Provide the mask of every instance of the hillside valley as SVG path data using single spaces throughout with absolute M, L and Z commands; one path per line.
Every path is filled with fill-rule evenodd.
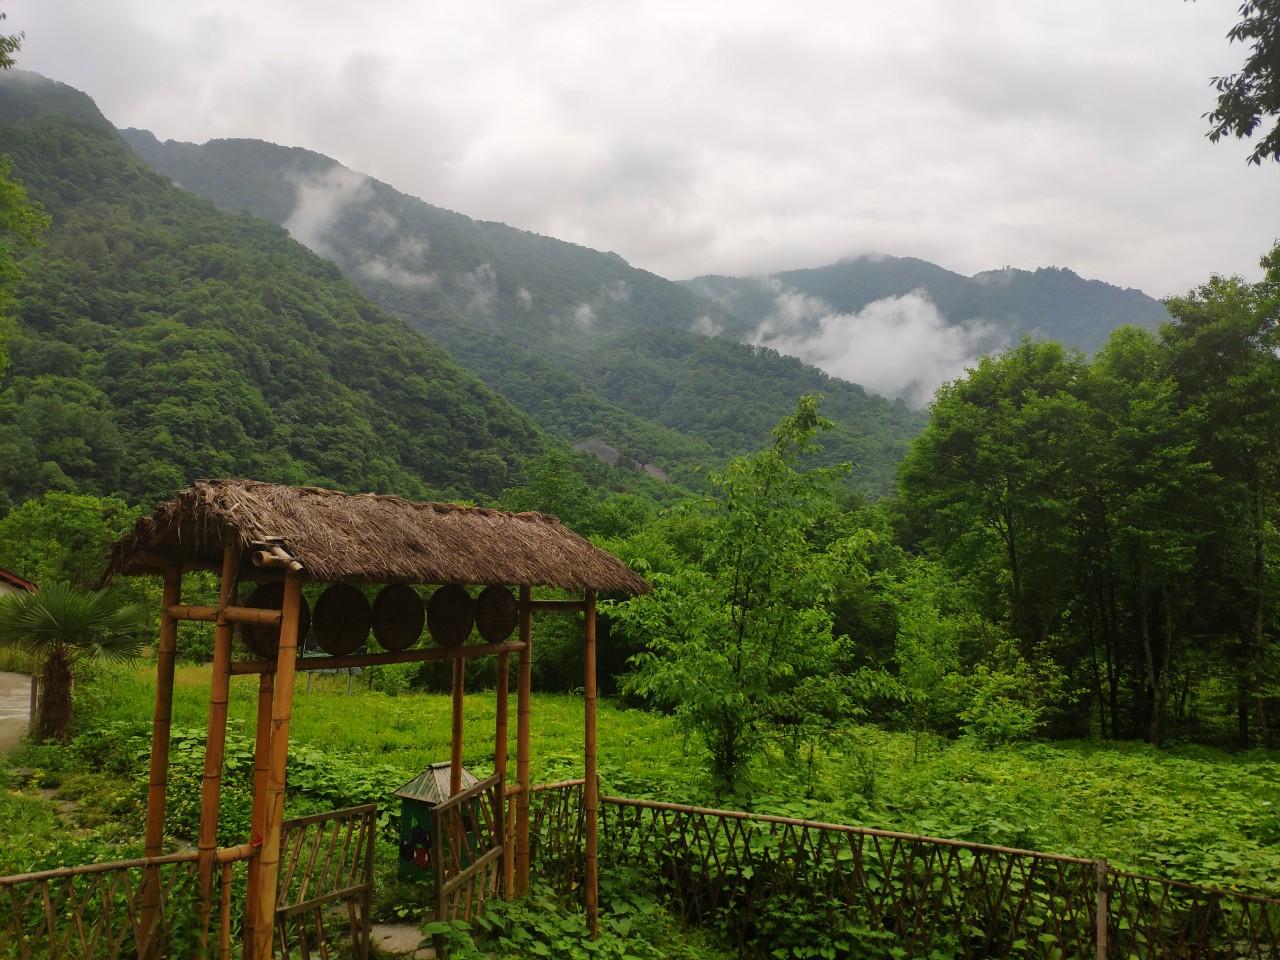
M 40 491 L 67 490 L 123 495 L 130 502 L 154 501 L 197 476 L 233 475 L 422 496 L 496 494 L 515 480 L 521 463 L 552 445 L 537 425 L 409 326 L 370 303 L 330 264 L 266 221 L 228 214 L 152 172 L 128 149 L 85 94 L 31 74 L 0 74 L 0 151 L 11 157 L 14 176 L 52 218 L 42 246 L 25 255 L 0 391 L 0 511 Z
M 636 466 L 650 464 L 677 480 L 695 481 L 705 468 L 760 445 L 801 393 L 822 392 L 825 412 L 838 425 L 824 440 L 823 462 L 851 461 L 853 486 L 876 495 L 891 491 L 897 463 L 924 421 L 921 413 L 771 349 L 703 335 L 702 329 L 732 322 L 725 311 L 681 285 L 632 267 L 620 257 L 435 207 L 313 152 L 250 140 L 214 140 L 202 145 L 158 140 L 146 131 L 126 130 L 122 135 L 153 168 L 229 211 L 246 211 L 272 220 L 336 264 L 373 302 L 413 323 L 544 428 L 581 447 Z

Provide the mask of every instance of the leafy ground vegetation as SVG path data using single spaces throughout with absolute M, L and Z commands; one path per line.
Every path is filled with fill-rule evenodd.
M 816 751 L 812 768 L 791 761 L 785 744 L 769 744 L 750 767 L 736 795 L 724 795 L 707 771 L 707 750 L 681 735 L 673 719 L 606 700 L 599 711 L 600 766 L 605 793 L 722 806 L 1087 856 L 1103 856 L 1118 867 L 1233 888 L 1280 891 L 1280 771 L 1263 750 L 1235 754 L 1196 745 L 1156 750 L 1148 745 L 1067 741 L 987 748 L 977 742 L 930 737 L 918 747 L 912 734 L 857 724 L 842 729 Z M 0 871 L 11 872 L 67 862 L 76 857 L 53 826 L 60 816 L 43 789 L 80 804 L 68 817 L 99 856 L 118 856 L 135 842 L 144 804 L 153 679 L 147 666 L 103 666 L 82 682 L 75 735 L 66 746 L 29 745 L 6 760 L 2 819 L 29 826 L 7 835 Z M 349 694 L 345 676 L 298 680 L 291 740 L 289 814 L 293 816 L 370 800 L 386 805 L 390 792 L 427 764 L 448 757 L 449 697 L 410 690 L 386 667 L 356 679 Z M 179 666 L 175 696 L 170 828 L 175 839 L 194 838 L 208 692 L 207 667 Z M 531 750 L 534 781 L 561 780 L 581 773 L 582 700 L 574 695 L 534 694 Z M 249 810 L 253 712 L 257 693 L 246 680 L 232 685 L 221 841 L 241 842 Z M 483 690 L 467 697 L 464 763 L 480 776 L 492 771 L 494 696 Z

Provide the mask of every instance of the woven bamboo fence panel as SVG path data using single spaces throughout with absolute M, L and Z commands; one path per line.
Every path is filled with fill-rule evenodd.
M 369 952 L 370 906 L 373 884 L 373 858 L 377 811 L 376 804 L 368 804 L 285 821 L 282 826 L 280 871 L 276 917 L 276 956 L 285 958 L 367 957 Z
M 786 818 L 602 796 L 600 810 L 601 876 L 647 880 L 668 906 L 688 921 L 720 927 L 744 956 L 765 956 L 775 946 L 781 919 L 829 934 L 844 929 L 864 949 L 877 943 L 885 955 L 949 957 L 1124 958 L 1131 960 L 1222 957 L 1255 960 L 1280 960 L 1280 901 L 1110 870 L 1103 861 Z M 582 854 L 581 781 L 566 781 L 533 790 L 531 850 L 535 873 L 569 896 L 580 885 Z
M 120 958 L 229 958 L 240 928 L 239 905 L 242 901 L 248 847 L 221 850 L 211 869 L 211 896 L 206 900 L 202 895 L 198 852 L 72 867 L 0 878 L 0 956 L 8 960 L 41 960 L 72 957 L 87 960 L 116 960 Z
M 502 891 L 502 855 L 506 849 L 507 833 L 502 778 L 495 774 L 433 808 L 431 861 L 435 872 L 436 920 L 470 920 L 484 905 L 485 901 Z
M 1114 870 L 1108 875 L 1109 901 L 1109 937 L 1114 956 L 1148 958 L 1185 958 L 1210 957 L 1234 960 L 1278 960 L 1280 956 L 1280 900 L 1240 893 L 1216 890 L 1167 879 L 1152 878 Z

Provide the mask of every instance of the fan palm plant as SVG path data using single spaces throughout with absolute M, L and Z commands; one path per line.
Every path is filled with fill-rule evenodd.
M 35 593 L 14 595 L 0 599 L 0 646 L 13 646 L 30 654 L 40 665 L 40 694 L 33 723 L 33 734 L 36 739 L 64 739 L 69 732 L 72 708 L 72 682 L 77 664 L 93 660 L 123 661 L 132 658 L 140 650 L 149 622 L 141 605 L 123 603 L 107 591 L 85 591 L 66 584 L 52 584 Z

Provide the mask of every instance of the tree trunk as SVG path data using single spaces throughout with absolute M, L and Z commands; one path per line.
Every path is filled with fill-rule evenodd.
M 1257 707 L 1257 719 L 1263 745 L 1269 750 L 1273 746 L 1267 711 L 1265 658 L 1266 644 L 1265 592 L 1264 531 L 1261 510 L 1261 493 L 1255 488 L 1253 502 L 1254 535 L 1253 566 L 1254 605 L 1253 616 L 1253 654 L 1252 675 Z
M 1145 589 L 1140 596 L 1140 631 L 1150 699 L 1150 712 L 1148 732 L 1148 741 L 1155 746 L 1160 746 L 1160 715 L 1162 707 L 1161 686 L 1157 673 L 1150 632 L 1150 608 L 1149 597 Z
M 37 717 L 35 719 L 35 733 L 38 740 L 65 740 L 69 734 L 71 717 L 71 690 L 72 676 L 70 658 L 65 647 L 59 645 L 47 657 L 42 670 Z

